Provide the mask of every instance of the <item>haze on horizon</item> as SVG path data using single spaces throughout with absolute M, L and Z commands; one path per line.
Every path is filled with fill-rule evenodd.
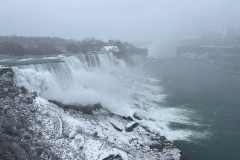
M 225 27 L 239 27 L 240 9 L 239 11 L 240 1 L 238 0 L 167 0 L 130 0 L 132 1 L 124 0 L 70 0 L 66 1 L 62 0 L 10 0 L 6 1 L 0 0 L 0 35 L 36 36 L 43 36 L 60 37 L 70 39 L 81 39 L 91 37 L 105 40 L 112 39 L 134 42 L 144 41 L 149 42 L 156 42 L 164 46 L 175 42 L 180 39 L 199 37 L 202 33 L 206 31 L 219 29 Z

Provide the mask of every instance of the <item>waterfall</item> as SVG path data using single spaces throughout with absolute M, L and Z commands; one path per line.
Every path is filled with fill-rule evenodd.
M 86 54 L 82 55 L 62 56 L 60 57 L 63 62 L 53 63 L 48 63 L 36 64 L 24 65 L 16 66 L 12 67 L 15 73 L 14 80 L 15 84 L 19 86 L 23 86 L 29 89 L 37 92 L 43 97 L 47 99 L 55 100 L 59 101 L 63 103 L 72 104 L 80 104 L 84 105 L 89 104 L 100 103 L 102 98 L 106 99 L 103 92 L 107 91 L 108 92 L 113 92 L 118 84 L 117 80 L 111 74 L 119 68 L 124 67 L 124 63 L 117 59 L 110 53 L 105 53 L 103 54 Z M 110 85 L 113 84 L 112 88 Z
M 160 105 L 160 103 L 164 101 L 165 96 L 162 92 L 162 89 L 157 80 L 138 74 L 137 72 L 127 68 L 124 62 L 116 58 L 110 53 L 103 53 L 101 54 L 67 55 L 58 56 L 59 61 L 48 62 L 46 63 L 36 64 L 20 65 L 12 67 L 14 74 L 14 81 L 17 86 L 22 86 L 30 90 L 36 91 L 43 98 L 50 100 L 55 100 L 64 104 L 85 105 L 100 103 L 106 108 L 112 112 L 120 115 L 131 116 L 136 112 L 144 116 L 144 119 L 139 122 L 153 130 L 157 131 L 171 140 L 178 139 L 185 139 L 192 134 L 190 131 L 172 130 L 167 126 L 172 122 L 179 123 L 189 123 L 187 116 L 190 112 L 183 109 L 175 108 L 167 108 Z

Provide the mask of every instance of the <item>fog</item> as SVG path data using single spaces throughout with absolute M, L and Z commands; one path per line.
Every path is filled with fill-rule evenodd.
M 229 26 L 234 27 L 239 26 L 239 21 L 240 10 L 238 9 L 240 5 L 240 1 L 236 0 L 167 0 L 133 0 L 129 1 L 125 0 L 100 0 L 70 0 L 66 1 L 60 0 L 11 0 L 5 1 L 1 0 L 0 5 L 0 35 L 47 36 L 51 36 L 72 39 L 80 39 L 88 37 L 93 37 L 105 40 L 112 39 L 116 39 L 133 42 L 139 42 L 144 41 L 151 42 L 150 51 L 154 54 L 158 53 L 161 49 L 163 54 L 168 51 L 179 39 L 199 37 L 203 32 Z

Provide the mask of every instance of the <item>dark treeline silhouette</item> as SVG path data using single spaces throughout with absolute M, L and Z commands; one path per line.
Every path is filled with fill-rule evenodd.
M 116 54 L 119 58 L 123 58 L 127 57 L 132 54 L 137 54 L 146 56 L 147 54 L 147 49 L 141 49 L 137 48 L 133 45 L 130 43 L 126 42 L 122 42 L 118 40 L 110 40 L 106 42 L 93 38 L 89 38 L 81 40 L 66 40 L 61 38 L 53 37 L 33 37 L 13 36 L 0 36 L 0 55 L 13 55 L 17 56 L 26 55 L 44 55 L 53 54 L 70 53 L 86 53 L 92 51 L 99 51 L 103 50 L 104 46 L 117 46 L 118 50 L 114 52 L 119 52 Z
M 58 38 L 42 37 L 30 37 L 6 36 L 0 36 L 0 54 L 22 55 L 29 55 L 48 54 L 52 54 L 61 51 L 59 47 L 62 46 L 66 45 L 67 41 L 63 39 Z

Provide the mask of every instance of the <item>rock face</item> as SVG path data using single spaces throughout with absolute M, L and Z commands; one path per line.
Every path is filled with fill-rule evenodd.
M 151 132 L 145 128 L 128 118 L 124 118 L 118 115 L 113 114 L 101 107 L 94 107 L 94 110 L 87 114 L 80 110 L 73 108 L 63 108 L 40 97 L 36 96 L 36 94 L 15 86 L 12 79 L 13 75 L 11 68 L 0 68 L 0 154 L 2 160 L 14 159 L 27 160 L 49 159 L 56 160 L 60 159 L 87 160 L 106 160 L 110 159 L 121 160 L 141 160 L 139 159 L 148 160 L 177 160 L 181 159 L 181 151 L 159 134 Z

